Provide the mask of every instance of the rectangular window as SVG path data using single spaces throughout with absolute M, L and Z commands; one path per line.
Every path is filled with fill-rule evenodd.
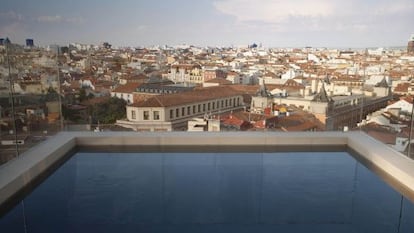
M 215 107 L 215 102 L 213 102 L 212 104 L 212 108 L 214 111 Z
M 144 120 L 149 120 L 149 111 L 145 111 L 144 110 L 143 115 Z
M 203 112 L 207 111 L 206 110 L 206 104 L 203 104 Z
M 173 119 L 174 117 L 174 112 L 172 108 L 170 111 L 170 119 Z
M 133 110 L 131 112 L 131 117 L 132 119 L 136 119 L 136 112 L 137 111 Z
M 229 106 L 232 106 L 232 99 L 230 99 L 229 102 Z
M 197 113 L 196 112 L 196 107 L 197 106 L 193 105 L 193 114 Z
M 185 109 L 186 108 L 182 107 L 181 115 L 184 116 L 185 114 Z
M 177 107 L 176 112 L 176 117 L 179 117 L 179 109 Z
M 160 112 L 158 111 L 154 111 L 153 114 L 153 119 L 155 120 L 159 120 L 160 118 Z
M 226 98 L 225 102 L 225 106 L 228 107 L 228 100 Z
M 198 108 L 198 112 L 202 111 L 201 110 L 201 105 L 199 103 Z
M 224 105 L 224 100 L 221 100 L 221 106 L 223 109 Z
M 208 111 L 210 111 L 211 107 L 211 105 L 212 104 L 208 103 L 207 108 Z
M 191 115 L 191 107 L 189 105 L 187 108 L 187 115 Z

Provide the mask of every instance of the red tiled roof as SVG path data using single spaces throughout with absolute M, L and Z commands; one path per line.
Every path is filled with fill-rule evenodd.
M 282 127 L 283 130 L 288 132 L 297 131 L 307 131 L 312 129 L 316 129 L 318 127 L 315 123 L 307 121 L 304 122 L 297 125 L 285 127 Z
M 408 92 L 408 88 L 410 85 L 410 83 L 402 83 L 398 84 L 394 89 L 394 92 L 401 92 L 406 93 Z
M 231 85 L 231 88 L 245 94 L 256 95 L 257 91 L 260 90 L 260 86 L 258 85 Z
M 366 131 L 367 134 L 380 141 L 386 144 L 390 144 L 394 145 L 396 141 L 396 135 L 397 134 L 388 132 L 374 131 Z
M 176 64 L 171 66 L 173 67 L 171 68 L 177 68 L 192 69 L 197 68 L 201 69 L 201 66 L 197 64 Z
M 413 104 L 413 97 L 411 96 L 408 96 L 400 98 L 401 100 L 405 100 L 407 102 L 411 104 Z
M 131 93 L 135 91 L 140 85 L 142 85 L 141 83 L 137 83 L 131 82 L 132 83 L 128 83 L 124 85 L 121 85 L 114 89 L 112 92 L 121 93 Z
M 223 121 L 224 124 L 229 125 L 242 126 L 246 121 L 240 119 L 235 116 L 229 115 L 231 116 L 229 116 L 225 119 Z
M 230 85 L 233 83 L 230 81 L 225 79 L 219 78 L 214 78 L 216 79 L 212 79 L 205 82 L 208 83 L 217 83 L 223 85 Z
M 297 82 L 293 80 L 289 80 L 282 84 L 266 84 L 267 89 L 269 90 L 280 89 L 285 89 L 289 91 L 298 90 L 304 89 L 305 87 L 304 85 Z

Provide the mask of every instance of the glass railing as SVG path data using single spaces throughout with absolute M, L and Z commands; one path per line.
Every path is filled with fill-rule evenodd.
M 166 55 L 158 52 L 157 61 L 137 64 L 121 54 L 113 56 L 116 52 L 104 50 L 79 51 L 75 53 L 66 47 L 30 48 L 13 44 L 2 44 L 0 48 L 0 135 L 1 139 L 0 163 L 4 163 L 17 157 L 32 147 L 46 140 L 61 131 L 134 131 L 141 133 L 164 131 L 252 131 L 259 132 L 324 131 L 361 131 L 408 156 L 413 157 L 414 151 L 411 147 L 412 110 L 404 111 L 405 105 L 400 108 L 386 108 L 401 99 L 391 92 L 391 84 L 380 82 L 362 90 L 362 82 L 369 77 L 370 73 L 355 75 L 355 82 L 349 81 L 350 88 L 357 91 L 337 95 L 335 74 L 323 79 L 313 78 L 288 84 L 282 87 L 276 82 L 264 82 L 265 86 L 258 84 L 260 79 L 242 84 L 235 85 L 216 83 L 210 85 L 226 85 L 215 98 L 213 90 L 203 93 L 212 97 L 199 100 L 175 104 L 168 96 L 181 91 L 185 93 L 191 91 L 192 85 L 163 85 L 170 71 L 165 63 Z M 387 62 L 388 70 L 378 76 L 393 78 L 392 73 L 393 65 Z M 369 67 L 370 63 L 367 58 L 361 67 Z M 221 93 L 231 89 L 234 94 L 225 95 Z M 399 64 L 394 64 L 400 71 L 405 69 Z M 372 64 L 381 65 L 378 60 L 372 60 Z M 195 87 L 192 91 L 200 91 L 202 87 Z M 303 88 L 295 87 L 298 82 Z M 260 67 L 258 72 L 265 73 Z M 164 88 L 156 88 L 157 84 Z M 188 98 L 195 98 L 188 94 Z M 286 92 L 283 88 L 290 89 Z

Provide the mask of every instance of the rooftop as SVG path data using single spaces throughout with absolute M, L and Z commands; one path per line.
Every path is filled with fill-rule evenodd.
M 231 86 L 219 86 L 217 87 L 212 87 L 202 88 L 192 91 L 167 95 L 163 95 L 155 96 L 145 101 L 136 103 L 130 106 L 137 107 L 168 107 L 173 106 L 193 103 L 197 103 L 214 99 L 222 98 L 226 97 L 230 97 L 243 94 L 239 91 L 234 90 Z

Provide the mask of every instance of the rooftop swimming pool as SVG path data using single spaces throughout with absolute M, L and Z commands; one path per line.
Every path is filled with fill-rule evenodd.
M 396 233 L 414 232 L 414 204 L 355 159 L 352 155 L 346 152 L 166 152 L 159 153 L 149 152 L 134 153 L 130 152 L 81 152 L 76 153 L 0 219 L 0 228 L 2 232 L 37 232 L 41 233 L 58 232 L 212 232 L 356 232 Z

